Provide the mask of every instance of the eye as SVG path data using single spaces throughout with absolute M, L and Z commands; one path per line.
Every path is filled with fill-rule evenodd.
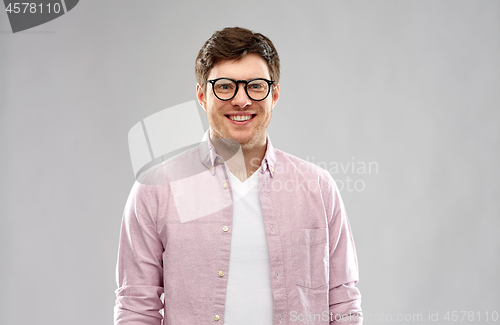
M 265 82 L 261 80 L 257 80 L 259 81 L 254 81 L 248 84 L 247 89 L 253 91 L 266 91 L 268 86 L 269 85 Z
M 229 80 L 219 80 L 214 84 L 214 88 L 216 92 L 223 92 L 234 91 L 235 87 L 235 84 Z

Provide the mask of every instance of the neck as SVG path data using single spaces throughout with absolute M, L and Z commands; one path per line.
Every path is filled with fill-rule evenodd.
M 224 138 L 211 138 L 212 143 L 214 146 L 217 153 L 225 160 L 228 167 L 232 174 L 234 175 L 243 182 L 253 174 L 260 166 L 265 155 L 267 147 L 267 141 L 266 137 L 262 143 L 249 145 L 241 145 L 236 140 Z

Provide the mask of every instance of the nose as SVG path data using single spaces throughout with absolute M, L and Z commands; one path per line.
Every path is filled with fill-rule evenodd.
M 239 87 L 237 92 L 235 96 L 231 101 L 231 105 L 239 107 L 242 108 L 246 106 L 251 104 L 251 100 L 248 97 L 245 91 L 245 85 L 243 84 L 239 84 L 238 87 Z

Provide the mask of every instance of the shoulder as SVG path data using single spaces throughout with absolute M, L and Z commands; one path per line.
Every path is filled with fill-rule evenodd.
M 159 157 L 158 161 L 138 175 L 137 182 L 147 185 L 165 185 L 167 182 L 172 181 L 181 174 L 186 178 L 186 174 L 192 174 L 202 170 L 203 164 L 201 163 L 199 147 L 197 146 L 167 159 Z
M 141 202 L 145 205 L 152 204 L 159 204 L 170 197 L 172 182 L 191 176 L 202 171 L 204 167 L 200 161 L 199 147 L 194 147 L 179 154 L 164 160 L 160 159 L 151 166 L 140 173 L 135 181 L 129 196 L 129 201 L 134 202 Z
M 328 171 L 317 165 L 288 153 L 275 149 L 276 163 L 275 169 L 277 178 L 284 183 L 284 187 L 289 182 L 289 187 L 294 184 L 298 187 L 295 187 L 302 190 L 297 193 L 305 194 L 310 203 L 313 197 L 320 197 L 325 210 L 328 211 L 328 215 L 332 215 L 334 207 L 339 206 L 340 198 L 340 194 L 334 180 Z
M 302 175 L 307 178 L 313 178 L 328 183 L 333 182 L 333 179 L 329 172 L 321 167 L 303 159 L 293 155 L 285 152 L 278 149 L 274 149 L 276 157 L 276 169 L 288 174 L 293 173 L 298 173 Z

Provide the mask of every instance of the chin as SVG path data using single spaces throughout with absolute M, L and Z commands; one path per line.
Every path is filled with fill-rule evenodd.
M 241 143 L 242 141 L 244 142 L 248 142 L 252 137 L 252 135 L 245 132 L 240 132 L 236 131 L 230 132 L 227 132 L 228 136 L 233 139 Z
M 252 140 L 246 137 L 234 137 L 233 139 L 240 143 L 240 145 L 244 145 L 250 143 L 251 141 Z

